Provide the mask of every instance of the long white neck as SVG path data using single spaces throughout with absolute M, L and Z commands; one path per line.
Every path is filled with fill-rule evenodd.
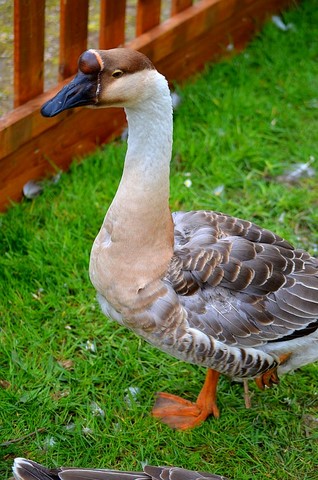
M 146 74 L 148 84 L 139 86 L 138 104 L 126 108 L 129 130 L 128 146 L 122 178 L 116 194 L 106 215 L 101 229 L 94 243 L 91 256 L 90 271 L 91 279 L 96 288 L 118 312 L 144 307 L 150 304 L 163 287 L 161 280 L 165 276 L 173 254 L 174 238 L 173 224 L 169 206 L 169 171 L 171 156 L 172 134 L 172 110 L 170 94 L 166 80 L 154 70 Z M 140 96 L 145 98 L 140 102 Z
M 166 80 L 158 72 L 153 71 L 151 85 L 147 85 L 147 97 L 136 105 L 125 109 L 128 122 L 128 146 L 122 178 L 114 199 L 106 216 L 105 220 L 111 228 L 111 235 L 114 240 L 124 239 L 125 235 L 129 233 L 130 242 L 133 241 L 133 233 L 142 229 L 145 236 L 149 233 L 154 234 L 154 229 L 162 229 L 161 235 L 164 235 L 165 223 L 167 222 L 169 194 L 169 180 L 172 140 L 172 109 L 170 93 Z

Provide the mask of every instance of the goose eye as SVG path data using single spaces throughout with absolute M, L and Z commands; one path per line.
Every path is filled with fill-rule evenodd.
M 112 73 L 112 77 L 117 78 L 121 77 L 122 76 L 124 72 L 122 71 L 123 70 L 117 69 Z

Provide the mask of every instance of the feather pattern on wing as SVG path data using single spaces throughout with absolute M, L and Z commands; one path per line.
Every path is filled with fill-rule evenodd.
M 14 460 L 13 472 L 15 480 L 227 480 L 225 477 L 208 473 L 187 470 L 182 468 L 172 467 L 159 467 L 146 465 L 143 472 L 134 472 L 103 469 L 89 469 L 60 467 L 56 469 L 48 469 L 42 465 L 30 460 L 18 458 Z
M 178 295 L 181 303 L 187 311 L 189 325 L 227 344 L 254 347 L 292 335 L 297 330 L 298 336 L 305 335 L 313 331 L 318 319 L 318 261 L 302 250 L 296 250 L 287 242 L 277 235 L 250 222 L 215 212 L 196 211 L 173 213 L 175 228 L 175 247 L 167 278 Z

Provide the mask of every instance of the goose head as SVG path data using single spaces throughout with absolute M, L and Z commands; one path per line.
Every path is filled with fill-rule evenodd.
M 140 102 L 144 102 L 146 98 L 152 95 L 151 85 L 155 84 L 154 79 L 158 73 L 149 59 L 141 53 L 127 48 L 118 48 L 109 50 L 97 50 L 91 49 L 86 51 L 79 57 L 78 66 L 78 72 L 74 79 L 68 84 L 54 97 L 44 104 L 41 110 L 41 114 L 46 117 L 52 117 L 67 109 L 81 106 L 100 107 L 133 107 Z

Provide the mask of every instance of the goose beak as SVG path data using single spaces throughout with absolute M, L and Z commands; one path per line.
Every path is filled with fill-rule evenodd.
M 96 75 L 90 75 L 79 72 L 72 81 L 68 84 L 54 97 L 44 104 L 41 109 L 41 114 L 45 117 L 52 117 L 67 109 L 75 107 L 91 105 L 95 105 L 97 101 L 98 80 Z

